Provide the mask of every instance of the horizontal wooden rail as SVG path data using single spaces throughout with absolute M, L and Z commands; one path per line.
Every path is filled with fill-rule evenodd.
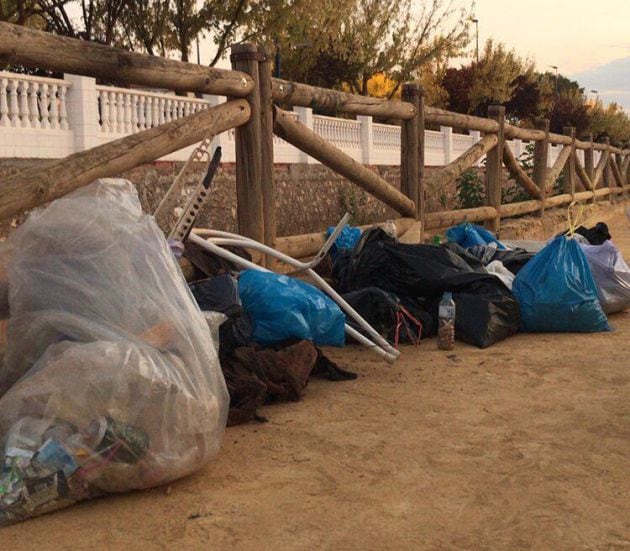
M 497 210 L 489 206 L 485 206 L 475 208 L 436 212 L 426 214 L 426 230 L 441 228 L 445 228 L 465 222 L 479 222 L 496 219 L 497 215 Z
M 529 141 L 539 141 L 545 139 L 545 132 L 540 130 L 519 127 L 511 125 L 505 125 L 505 137 L 508 139 L 519 139 Z
M 321 109 L 330 112 L 339 112 L 351 114 L 375 116 L 389 118 L 394 118 L 406 120 L 415 117 L 416 109 L 411 103 L 398 101 L 385 100 L 385 99 L 342 92 L 274 78 L 272 82 L 272 90 L 273 98 L 277 103 Z
M 592 198 L 593 198 L 593 192 L 591 191 L 583 191 L 585 192 L 580 192 L 575 194 L 573 199 L 576 201 L 580 202 L 588 200 Z
M 501 218 L 507 218 L 535 212 L 539 211 L 541 207 L 541 200 L 529 200 L 521 202 L 501 205 Z
M 326 241 L 327 237 L 325 232 L 317 232 L 313 233 L 291 236 L 277 237 L 276 244 L 277 249 L 286 254 L 295 258 L 304 258 L 316 255 Z M 412 218 L 400 218 L 393 221 L 396 228 L 396 235 L 400 236 L 408 231 L 417 221 Z M 361 230 L 365 230 L 379 226 L 379 224 L 360 226 Z M 204 236 L 204 230 L 195 230 L 199 235 Z
M 364 189 L 378 199 L 404 216 L 414 217 L 416 213 L 415 203 L 374 172 L 356 161 L 351 157 L 302 124 L 296 121 L 286 112 L 276 107 L 274 117 L 274 132 L 280 137 L 319 161 Z
M 12 63 L 37 68 L 43 68 L 55 71 L 99 78 L 109 82 L 132 84 L 185 92 L 196 92 L 237 97 L 246 97 L 254 87 L 253 79 L 244 73 L 208 67 L 129 51 L 91 42 L 59 36 L 25 27 L 0 22 L 0 65 Z
M 573 197 L 569 194 L 562 194 L 550 197 L 545 199 L 545 208 L 552 208 L 560 206 L 566 204 L 571 203 Z
M 494 120 L 452 112 L 428 106 L 425 109 L 425 123 L 437 124 L 450 127 L 461 128 L 479 131 L 487 133 L 496 133 L 499 129 L 499 124 Z
M 0 180 L 0 221 L 62 196 L 99 178 L 116 176 L 125 171 L 196 143 L 210 135 L 214 135 L 247 122 L 250 116 L 250 108 L 247 100 L 237 99 L 196 113 L 70 156 L 22 171 L 13 176 Z

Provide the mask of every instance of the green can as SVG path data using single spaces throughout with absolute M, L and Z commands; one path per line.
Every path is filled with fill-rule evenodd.
M 101 456 L 105 457 L 113 461 L 132 464 L 136 463 L 145 456 L 148 452 L 150 444 L 150 437 L 141 429 L 115 420 L 107 416 L 92 422 L 89 432 L 96 436 L 96 444 L 95 448 Z

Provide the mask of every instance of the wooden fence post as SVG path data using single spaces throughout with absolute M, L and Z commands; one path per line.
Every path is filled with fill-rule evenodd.
M 592 183 L 593 181 L 595 171 L 594 160 L 593 135 L 592 133 L 587 136 L 586 141 L 590 143 L 590 147 L 584 150 L 584 168 L 589 179 Z M 595 196 L 593 195 L 590 202 L 594 203 L 596 200 Z
M 564 128 L 564 134 L 569 136 L 572 141 L 571 148 L 571 154 L 564 168 L 564 192 L 570 194 L 573 201 L 575 194 L 576 181 L 577 177 L 576 172 L 576 132 L 575 127 L 568 126 Z
M 402 121 L 401 134 L 401 192 L 413 201 L 417 209 L 418 199 L 419 165 L 419 147 L 418 140 L 419 136 L 418 127 L 418 112 L 413 118 Z M 418 86 L 414 83 L 404 83 L 402 89 L 402 100 L 414 104 L 417 111 L 417 106 L 419 94 Z
M 489 151 L 486 156 L 486 205 L 493 207 L 497 210 L 497 218 L 486 221 L 486 227 L 498 236 L 500 229 L 500 209 L 502 197 L 502 165 L 504 142 L 504 130 L 505 106 L 494 105 L 488 107 L 488 118 L 498 122 L 499 128 L 497 135 L 498 140 L 496 146 Z
M 545 133 L 545 138 L 535 142 L 534 149 L 534 156 L 533 179 L 540 189 L 541 208 L 538 212 L 539 217 L 544 215 L 544 203 L 546 196 L 546 177 L 548 170 L 549 136 L 550 121 L 547 119 L 537 119 L 535 122 L 536 129 L 541 130 Z
M 255 45 L 247 43 L 233 45 L 231 52 L 231 60 L 233 69 L 247 73 L 254 80 L 255 85 L 251 93 L 246 98 L 251 108 L 251 117 L 247 124 L 237 128 L 235 133 L 236 147 L 236 175 L 237 217 L 239 232 L 243 235 L 264 242 L 263 198 L 262 188 L 261 129 L 261 112 L 259 71 L 258 67 L 260 56 Z
M 602 188 L 606 188 L 610 189 L 613 182 L 612 177 L 611 170 L 612 170 L 610 165 L 612 153 L 610 151 L 610 137 L 605 137 L 600 141 L 606 145 L 606 149 L 601 152 L 602 155 L 608 153 L 608 157 L 605 164 L 602 179 Z M 609 193 L 608 198 L 611 202 L 614 196 Z
M 603 188 L 609 188 L 613 187 L 614 180 L 613 179 L 611 164 L 612 160 L 612 153 L 609 152 L 608 158 L 606 164 L 604 168 L 603 179 Z M 609 151 L 610 147 L 610 137 L 606 137 L 601 141 L 607 146 L 606 150 Z M 609 197 L 610 200 L 612 200 L 612 193 Z
M 426 227 L 426 200 L 425 177 L 425 91 L 422 86 L 418 86 L 418 100 L 416 106 L 418 113 L 418 160 L 419 164 L 418 187 L 416 207 L 416 217 L 421 223 L 421 242 L 424 242 Z
M 274 165 L 273 127 L 272 69 L 272 53 L 262 50 L 263 58 L 259 65 L 261 115 L 261 177 L 263 208 L 264 242 L 267 246 L 275 247 L 277 228 Z M 265 255 L 265 267 L 272 268 L 275 263 L 273 257 Z

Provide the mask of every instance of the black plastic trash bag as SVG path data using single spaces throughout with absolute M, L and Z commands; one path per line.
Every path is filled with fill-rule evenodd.
M 429 245 L 411 245 L 397 243 L 381 230 L 372 230 L 364 233 L 351 255 L 340 256 L 335 264 L 334 274 L 343 293 L 368 287 L 376 287 L 394 293 L 404 304 L 406 296 L 414 300 L 430 299 L 431 306 L 427 309 L 432 315 L 437 316 L 437 303 L 445 291 L 451 291 L 457 307 L 456 328 L 456 338 L 484 348 L 517 332 L 520 321 L 518 304 L 510 290 L 497 278 L 482 267 L 475 270 L 461 257 L 444 247 Z
M 403 343 L 410 343 L 415 344 L 419 343 L 420 339 L 426 337 L 425 325 L 429 331 L 433 326 L 432 317 L 426 311 L 422 312 L 418 306 L 407 308 L 396 295 L 375 287 L 370 287 L 344 294 L 343 299 L 353 308 L 383 337 L 394 344 Z M 362 328 L 349 317 L 346 322 L 362 333 Z
M 238 293 L 238 281 L 229 274 L 222 274 L 215 277 L 202 280 L 189 284 L 191 291 L 201 310 L 220 312 L 228 318 L 219 327 L 220 344 L 219 351 L 220 357 L 224 358 L 236 348 L 248 345 L 251 341 L 252 333 L 252 324 L 244 309 Z
M 455 330 L 456 338 L 484 349 L 516 333 L 520 323 L 520 310 L 514 296 L 509 289 L 494 276 L 488 278 L 476 280 L 460 287 L 452 294 L 456 305 L 456 317 Z M 434 316 L 434 324 L 438 324 L 438 314 L 439 298 L 435 298 L 428 305 Z
M 592 245 L 601 245 L 612 238 L 607 225 L 603 222 L 599 222 L 591 228 L 587 228 L 584 226 L 579 226 L 574 232 L 582 236 Z M 558 235 L 568 235 L 568 230 L 560 234 Z
M 8 271 L 10 314 L 6 355 L 0 373 L 0 525 L 31 517 L 109 492 L 119 492 L 157 486 L 194 472 L 218 454 L 226 421 L 229 398 L 208 325 L 194 301 L 165 239 L 152 217 L 143 214 L 134 186 L 126 180 L 107 180 L 94 183 L 50 204 L 43 212 L 35 212 L 8 240 L 14 245 Z

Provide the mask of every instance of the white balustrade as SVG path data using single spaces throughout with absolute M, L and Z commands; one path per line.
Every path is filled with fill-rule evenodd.
M 101 107 L 100 126 L 100 132 L 107 134 L 115 134 L 126 135 L 151 128 L 177 119 L 206 108 L 210 105 L 209 101 L 193 98 L 181 98 L 172 94 L 126 89 L 97 85 L 98 100 Z
M 319 116 L 315 115 L 313 118 L 313 130 L 322 137 L 331 143 L 342 149 L 356 149 L 360 148 L 360 123 L 354 120 L 333 118 L 334 117 Z
M 120 88 L 96 84 L 94 79 L 69 75 L 61 80 L 0 71 L 0 125 L 3 129 L 0 141 L 0 156 L 59 157 L 182 118 L 222 102 L 225 98 L 207 95 L 203 99 L 177 96 L 172 93 Z M 311 109 L 296 107 L 291 116 L 357 160 L 366 164 L 398 165 L 400 161 L 401 131 L 400 126 L 375 123 L 371 117 L 361 116 L 354 120 L 314 115 Z M 425 161 L 426 165 L 441 166 L 458 157 L 481 138 L 479 131 L 466 134 L 454 133 L 450 127 L 443 127 L 440 132 L 425 130 Z M 313 163 L 317 161 L 274 135 L 275 161 L 283 163 Z M 214 144 L 224 146 L 224 161 L 234 162 L 235 133 L 233 129 L 215 138 Z M 527 145 L 519 140 L 505 142 L 517 158 L 524 152 Z M 563 148 L 549 144 L 548 162 L 551 167 Z M 191 147 L 165 157 L 170 160 L 185 160 L 190 152 Z M 594 152 L 594 163 L 598 162 L 601 152 Z M 578 150 L 578 157 L 583 159 L 583 153 Z
M 62 80 L 52 79 L 4 72 L 0 72 L 0 126 L 28 129 L 67 129 L 67 109 L 65 103 L 66 94 L 69 84 Z M 63 113 L 64 120 L 60 119 Z

